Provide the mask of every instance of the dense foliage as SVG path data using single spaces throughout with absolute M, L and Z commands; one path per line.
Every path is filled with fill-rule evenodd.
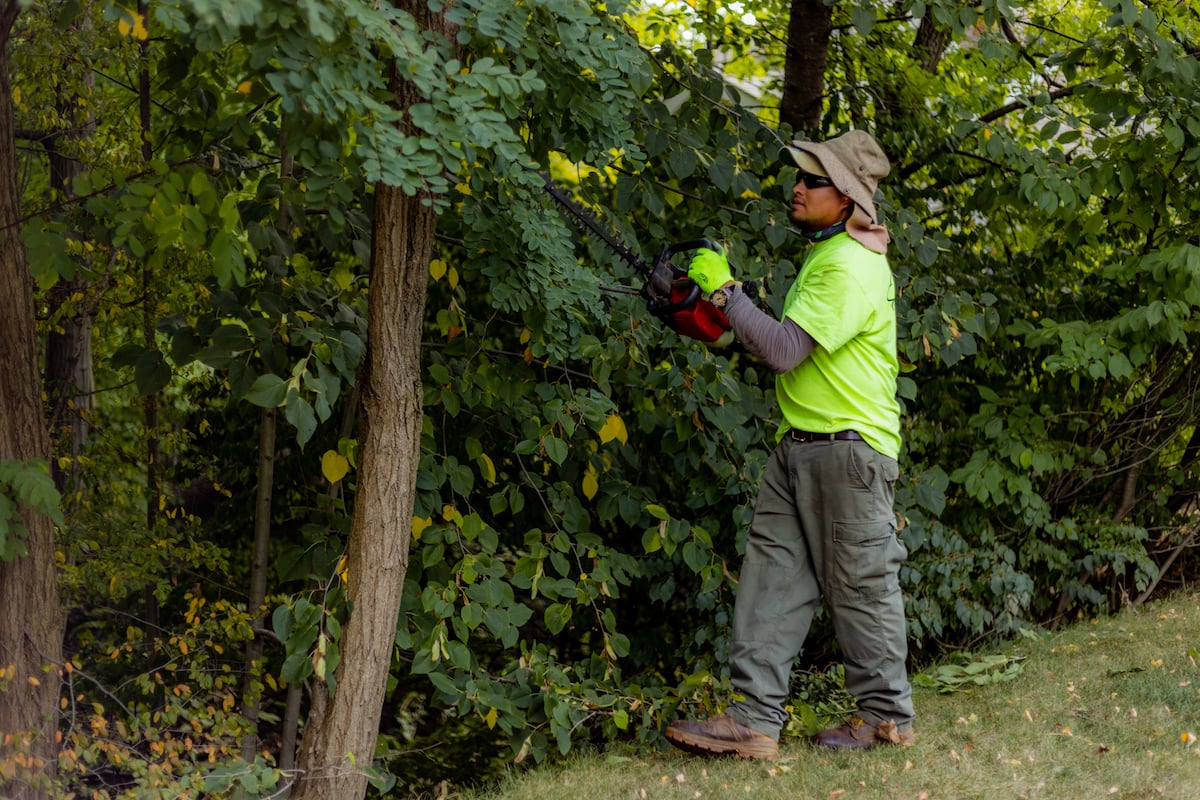
M 440 213 L 425 320 L 425 413 L 411 556 L 372 783 L 410 791 L 492 775 L 510 759 L 541 759 L 591 740 L 653 745 L 672 714 L 722 702 L 730 605 L 756 485 L 776 432 L 772 375 L 737 347 L 702 347 L 648 317 L 629 268 L 563 219 L 540 189 L 547 173 L 649 258 L 665 243 L 707 236 L 723 241 L 739 274 L 760 281 L 762 306 L 776 310 L 805 253 L 784 215 L 792 175 L 775 158 L 792 133 L 776 126 L 787 6 L 768 2 L 751 14 L 674 7 L 600 9 L 576 0 L 464 0 L 445 9 L 459 28 L 454 46 L 425 35 L 403 13 L 368 2 L 151 2 L 145 16 L 117 5 L 58 2 L 25 11 L 11 49 L 19 129 L 26 131 L 26 239 L 48 335 L 89 321 L 96 393 L 86 405 L 67 389 L 48 390 L 62 502 L 62 593 L 69 615 L 61 790 L 82 796 L 173 797 L 187 791 L 271 796 L 291 777 L 278 769 L 298 718 L 287 687 L 336 679 L 341 628 L 348 616 L 343 555 L 356 484 L 356 381 L 364 350 L 372 183 L 429 191 Z M 1143 6 L 1124 0 L 1058 6 L 939 2 L 835 3 L 823 123 L 815 137 L 863 126 L 878 135 L 895 164 L 883 198 L 899 292 L 906 443 L 898 507 L 911 558 L 903 573 L 914 657 L 1141 599 L 1194 563 L 1197 432 L 1195 352 L 1200 285 L 1197 21 L 1181 6 Z M 274 453 L 266 623 L 246 604 L 264 408 L 285 421 Z M 413 135 L 385 103 L 387 58 L 396 58 L 427 101 L 412 109 Z M 41 480 L 0 472 L 0 524 Z M 238 760 L 249 698 L 262 698 L 257 759 Z M 820 624 L 799 666 L 820 668 L 837 656 Z M 795 729 L 811 722 L 820 699 L 798 691 Z M 248 672 L 242 653 L 253 636 L 267 639 L 265 659 Z M 79 163 L 68 184 L 56 180 L 55 158 Z M 14 532 L 0 526 L 4 558 L 18 554 Z

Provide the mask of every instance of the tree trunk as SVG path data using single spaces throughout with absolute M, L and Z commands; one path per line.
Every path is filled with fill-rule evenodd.
M 783 88 L 780 109 L 780 122 L 798 133 L 815 134 L 819 129 L 823 111 L 824 85 L 828 45 L 832 29 L 832 8 L 820 0 L 792 0 L 790 7 Z
M 161 459 L 160 439 L 158 435 L 159 415 L 159 397 L 155 392 L 143 397 L 143 413 L 146 432 L 146 531 L 152 537 L 161 517 L 159 463 Z M 153 158 L 151 107 L 151 88 L 149 72 L 149 36 L 139 39 L 138 101 L 142 159 L 148 168 Z M 156 669 L 161 647 L 161 610 L 152 584 L 143 588 L 143 625 L 148 673 Z M 157 295 L 154 285 L 155 274 L 151 261 L 146 259 L 142 272 L 142 325 L 143 345 L 149 350 L 156 349 Z M 148 0 L 139 0 L 138 13 L 144 25 L 148 25 Z M 163 707 L 165 689 L 160 686 L 156 691 L 156 707 Z
M 408 557 L 422 415 L 420 345 L 427 270 L 437 217 L 415 197 L 405 197 L 398 188 L 376 186 L 366 365 L 360 380 L 363 384 L 360 426 L 361 462 L 347 557 L 349 601 L 353 611 L 343 630 L 336 687 L 323 718 L 308 721 L 301 746 L 300 782 L 292 798 L 362 798 L 366 789 L 366 777 L 360 768 L 371 764 L 394 642 Z M 314 691 L 327 691 L 322 683 Z
M 361 460 L 347 555 L 348 597 L 352 612 L 339 644 L 341 660 L 336 672 L 336 691 L 324 704 L 315 695 L 300 749 L 299 781 L 291 796 L 295 800 L 351 799 L 364 797 L 368 785 L 364 769 L 372 764 L 408 562 L 423 405 L 420 353 L 427 275 L 437 221 L 435 211 L 418 196 L 406 196 L 400 189 L 380 184 L 375 189 L 366 361 L 359 377 L 361 404 L 359 436 Z M 418 0 L 402 0 L 398 3 L 434 33 L 444 30 L 445 20 Z M 393 71 L 394 103 L 403 110 L 420 100 L 413 87 L 397 79 Z M 326 694 L 327 685 L 317 682 L 314 695 Z
M 56 458 L 52 470 L 58 490 L 66 497 L 74 498 L 82 491 L 80 459 L 88 440 L 95 387 L 91 345 L 92 337 L 91 310 L 84 304 L 78 304 L 69 314 L 62 314 L 63 305 L 71 304 L 73 295 L 86 293 L 90 287 L 85 280 L 78 277 L 71 279 L 60 278 L 49 294 L 47 315 L 53 322 L 48 333 L 44 363 L 44 384 L 50 411 L 49 426 L 53 441 L 62 442 L 61 435 L 70 429 L 69 451 L 71 456 L 69 471 L 63 471 Z M 91 106 L 81 103 L 79 96 L 73 95 L 56 103 L 63 126 L 38 138 L 47 155 L 50 187 L 67 204 L 74 200 L 73 181 L 86 168 L 77 155 L 77 141 L 94 135 L 96 124 Z M 90 34 L 93 28 L 91 14 L 80 14 L 69 28 L 68 35 Z M 90 72 L 81 79 L 86 91 L 94 87 L 94 76 Z
M 247 609 L 252 619 L 253 637 L 247 647 L 243 688 L 243 704 L 242 713 L 252 728 L 244 734 L 240 747 L 240 756 L 249 763 L 254 763 L 260 740 L 257 729 L 261 708 L 262 691 L 259 666 L 265 647 L 264 635 L 260 631 L 267 625 L 267 614 L 264 606 L 267 590 L 275 457 L 277 408 L 264 408 L 260 414 L 260 433 L 258 455 L 258 481 L 255 504 L 254 535 L 252 551 L 249 594 Z
M 277 409 L 263 409 L 260 418 L 259 473 L 255 509 L 254 541 L 251 567 L 248 609 L 253 619 L 254 636 L 246 650 L 246 674 L 243 692 L 243 715 L 253 728 L 244 735 L 240 750 L 243 760 L 253 763 L 260 740 L 258 725 L 261 710 L 261 688 L 258 665 L 264 654 L 265 642 L 260 630 L 266 626 L 267 616 L 264 606 L 267 587 L 269 551 L 272 518 Z M 280 134 L 280 177 L 283 184 L 291 180 L 294 161 L 287 147 L 286 135 L 284 126 Z M 276 228 L 286 237 L 290 236 L 290 210 L 286 198 L 281 196 Z M 299 695 L 291 696 L 299 687 L 289 686 L 288 709 L 299 703 Z M 286 758 L 288 770 L 294 762 L 294 753 L 288 753 L 286 757 L 281 753 L 279 760 L 281 768 Z M 284 743 L 294 748 L 294 740 L 285 728 Z
M 0 564 L 0 669 L 6 673 L 8 689 L 0 692 L 0 771 L 0 798 L 53 798 L 51 783 L 55 771 L 58 696 L 61 676 L 63 620 L 57 592 L 52 521 L 23 510 L 27 555 Z M 6 43 L 18 11 L 16 0 L 0 1 L 0 309 L 0 376 L 0 460 L 50 459 L 50 442 L 41 399 L 32 282 L 21 234 L 11 91 Z

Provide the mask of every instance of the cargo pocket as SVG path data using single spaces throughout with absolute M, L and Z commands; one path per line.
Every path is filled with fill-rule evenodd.
M 906 554 L 903 546 L 896 537 L 894 523 L 889 519 L 835 522 L 833 529 L 833 552 L 830 587 L 832 597 L 841 601 L 876 600 L 898 590 L 898 578 L 899 566 Z

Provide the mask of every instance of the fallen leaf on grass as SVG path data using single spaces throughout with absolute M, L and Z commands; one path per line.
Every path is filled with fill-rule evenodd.
M 1197 738 L 1191 731 L 1186 731 L 1181 734 L 1181 741 L 1186 745 L 1184 746 L 1189 746 L 1196 742 Z

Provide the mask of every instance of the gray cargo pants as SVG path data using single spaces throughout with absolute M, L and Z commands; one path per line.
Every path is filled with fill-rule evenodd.
M 906 622 L 897 573 L 908 552 L 897 536 L 893 503 L 899 464 L 861 441 L 798 442 L 785 435 L 768 462 L 757 499 L 736 594 L 730 659 L 733 687 L 744 699 L 733 703 L 727 713 L 740 723 L 777 739 L 788 718 L 783 706 L 788 698 L 791 668 L 803 645 L 822 595 L 825 599 L 844 660 L 846 689 L 857 699 L 861 718 L 870 725 L 893 719 L 901 730 L 911 727 L 914 714 L 905 663 L 907 653 Z

